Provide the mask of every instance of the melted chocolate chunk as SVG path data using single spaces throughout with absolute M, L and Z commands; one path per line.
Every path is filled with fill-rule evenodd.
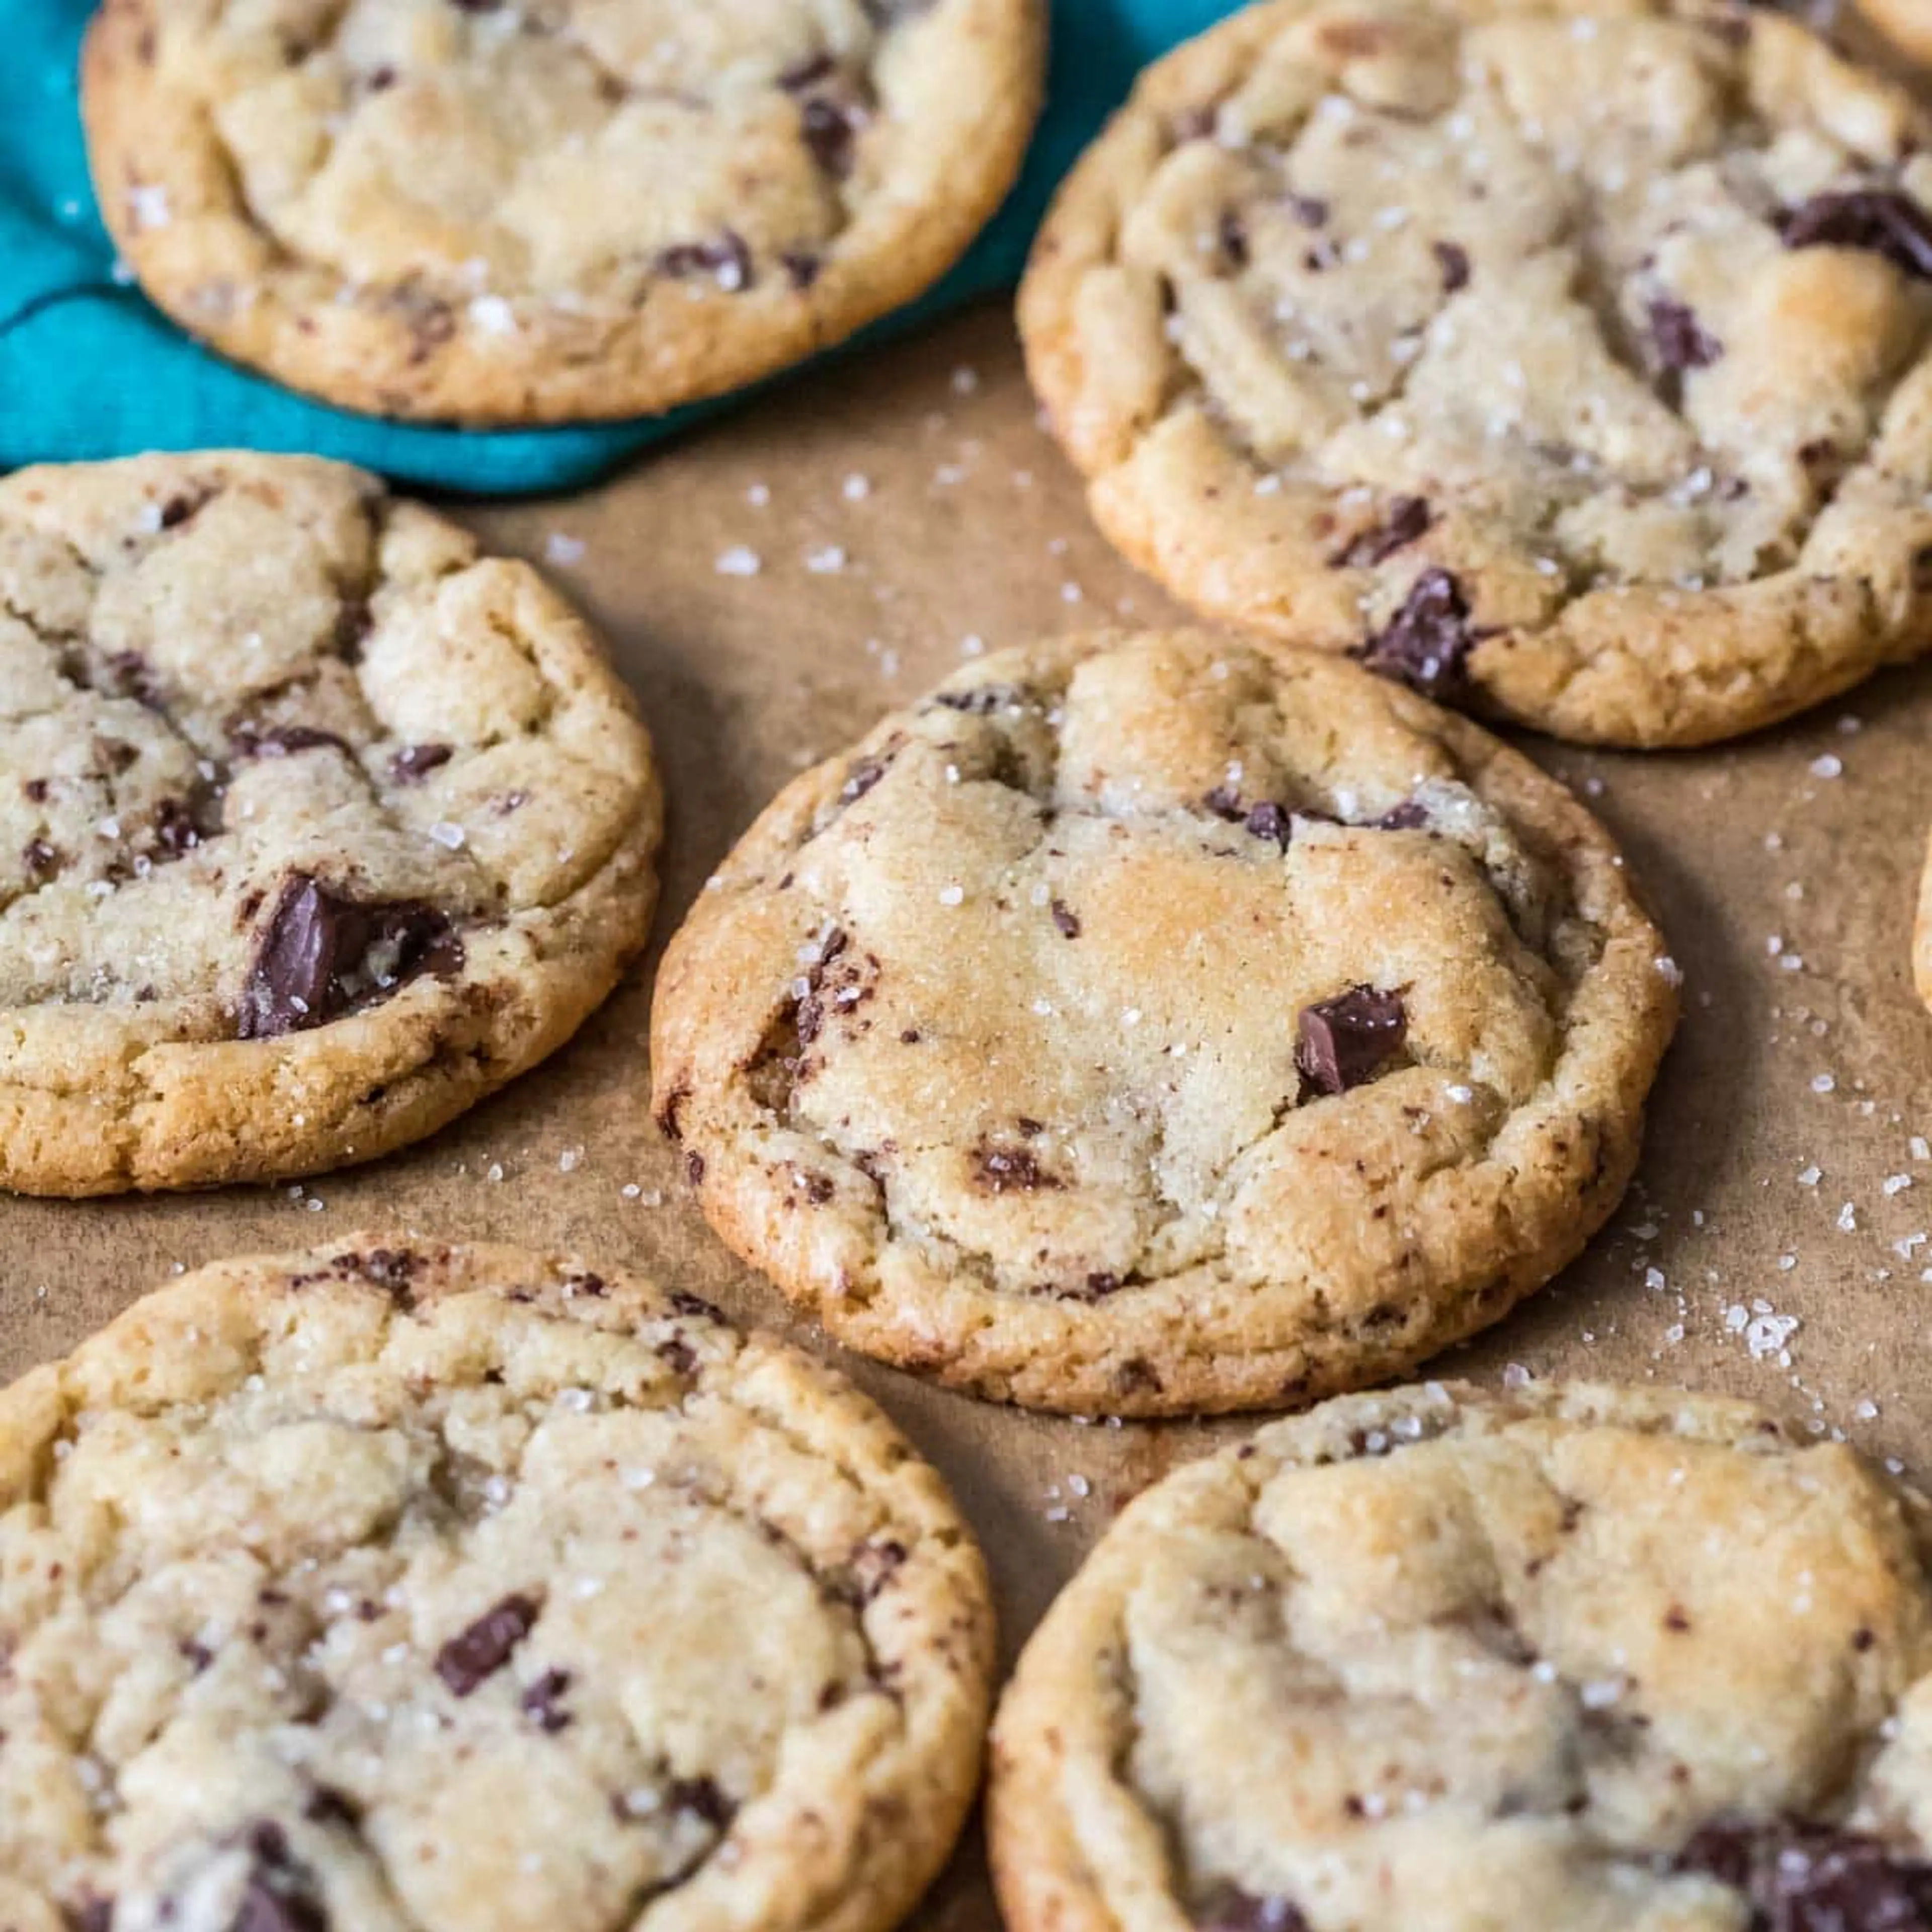
M 1719 1820 L 1696 1832 L 1676 1857 L 1678 1870 L 1703 1874 L 1744 1894 L 1750 1906 L 1750 1932 L 1925 1932 L 1932 1927 L 1932 1864 L 1906 1856 L 1870 1835 L 1788 1818 L 1767 1821 Z
M 1288 198 L 1288 206 L 1297 220 L 1305 226 L 1315 229 L 1323 226 L 1329 219 L 1330 207 L 1327 201 L 1318 197 L 1292 193 Z
M 722 1322 L 724 1318 L 718 1306 L 702 1298 L 683 1291 L 674 1291 L 669 1296 L 670 1304 L 674 1311 L 684 1316 Z
M 545 1733 L 555 1734 L 567 1728 L 572 1721 L 571 1714 L 560 1708 L 560 1701 L 572 1681 L 572 1672 L 565 1670 L 552 1668 L 526 1688 L 520 1701 L 520 1707 Z
M 666 1791 L 666 1802 L 670 1808 L 690 1814 L 720 1832 L 728 1828 L 736 1814 L 736 1804 L 708 1773 L 692 1779 L 674 1780 Z
M 1050 910 L 1054 924 L 1064 937 L 1070 940 L 1078 938 L 1082 932 L 1082 925 L 1078 916 L 1060 899 L 1055 898 L 1050 902 Z
M 1463 688 L 1466 661 L 1475 639 L 1468 625 L 1469 607 L 1455 578 L 1446 570 L 1431 567 L 1418 578 L 1402 606 L 1381 632 L 1371 638 L 1357 654 L 1371 670 L 1395 680 L 1438 701 L 1450 702 Z
M 437 1676 L 455 1697 L 466 1697 L 502 1666 L 536 1624 L 539 1607 L 532 1598 L 519 1593 L 508 1595 L 440 1648 L 434 1665 Z
M 62 1915 L 74 1932 L 111 1932 L 115 1908 L 114 1898 L 90 1894 Z
M 451 746 L 439 743 L 428 743 L 403 747 L 392 756 L 388 766 L 392 776 L 398 783 L 414 783 L 448 762 L 454 754 Z
M 301 725 L 263 728 L 244 724 L 230 733 L 230 746 L 235 757 L 249 760 L 290 756 L 312 748 L 331 748 L 352 756 L 352 747 L 337 734 Z
M 1000 710 L 1022 706 L 1031 701 L 1031 694 L 1022 687 L 1007 683 L 977 686 L 970 689 L 936 694 L 932 701 L 939 706 L 971 716 L 988 716 Z
M 1658 298 L 1648 304 L 1648 322 L 1660 368 L 1670 374 L 1710 366 L 1722 355 L 1722 345 L 1703 329 L 1694 311 L 1685 304 L 1666 298 Z
M 446 976 L 460 969 L 464 950 L 446 914 L 418 902 L 359 904 L 305 875 L 296 874 L 285 884 L 262 934 L 238 1014 L 238 1037 L 246 1039 L 275 1037 L 326 1023 L 357 1006 L 386 996 L 424 972 Z
M 1454 242 L 1438 241 L 1432 244 L 1432 250 L 1439 267 L 1444 294 L 1454 294 L 1466 286 L 1470 278 L 1471 266 L 1468 255 L 1464 248 Z
M 782 252 L 779 260 L 794 288 L 800 292 L 812 288 L 822 272 L 824 264 L 820 257 L 807 250 L 792 250 Z
M 1193 1917 L 1199 1932 L 1309 1932 L 1307 1920 L 1300 1910 L 1285 1899 L 1275 1897 L 1256 1897 L 1232 1884 L 1217 1886 L 1204 1900 Z
M 1321 1092 L 1331 1095 L 1345 1093 L 1372 1079 L 1404 1043 L 1408 1021 L 1401 994 L 1360 984 L 1332 998 L 1305 1007 L 1299 1016 L 1295 1064 L 1306 1079 Z
M 161 801 L 157 808 L 154 839 L 158 849 L 168 856 L 179 856 L 200 844 L 201 836 L 189 808 L 178 800 L 166 799 Z
M 793 64 L 779 74 L 777 84 L 787 92 L 799 92 L 831 76 L 836 70 L 836 63 L 830 53 L 822 51 Z
M 1250 250 L 1245 226 L 1238 212 L 1231 210 L 1223 212 L 1219 225 L 1219 237 L 1222 250 L 1230 267 L 1238 272 L 1246 269 L 1250 261 Z
M 262 1820 L 250 1828 L 244 1838 L 252 1861 L 242 1898 L 229 1932 L 329 1932 L 328 1916 L 314 1892 L 312 1876 L 293 1861 L 283 1827 L 272 1820 Z
M 868 759 L 852 766 L 839 794 L 841 801 L 848 804 L 857 800 L 878 784 L 885 775 L 886 765 L 880 760 Z
M 55 848 L 44 840 L 36 838 L 28 842 L 22 848 L 21 857 L 25 868 L 30 879 L 40 880 L 51 876 L 58 866 L 58 855 Z
M 1394 499 L 1383 520 L 1357 535 L 1328 559 L 1330 567 L 1372 568 L 1424 536 L 1434 519 L 1428 502 L 1420 497 L 1406 496 Z
M 1402 830 L 1420 828 L 1427 824 L 1429 819 L 1427 810 L 1419 801 L 1412 799 L 1400 802 L 1374 822 L 1377 829 L 1388 830 Z
M 754 268 L 750 249 L 742 237 L 734 230 L 726 229 L 717 238 L 676 244 L 662 250 L 656 261 L 659 273 L 681 279 L 710 272 L 724 290 L 735 291 L 750 286 L 754 278 Z
M 832 176 L 842 178 L 851 172 L 856 128 L 852 113 L 834 101 L 818 96 L 806 100 L 801 108 L 801 130 L 806 146 L 820 168 Z
M 1262 802 L 1250 808 L 1242 821 L 1245 830 L 1254 838 L 1274 842 L 1285 852 L 1292 838 L 1292 817 L 1288 808 L 1272 802 Z
M 974 1156 L 976 1175 L 980 1184 L 996 1195 L 1010 1191 L 1028 1192 L 1058 1190 L 1064 1184 L 1042 1168 L 1034 1155 L 1028 1148 L 983 1145 Z
M 1781 239 L 1791 249 L 1828 245 L 1878 253 L 1906 274 L 1922 279 L 1932 279 L 1932 216 L 1904 194 L 1893 189 L 1867 188 L 1822 194 L 1784 213 L 1778 224 Z

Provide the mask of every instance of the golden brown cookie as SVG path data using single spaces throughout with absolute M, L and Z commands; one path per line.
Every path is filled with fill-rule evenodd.
M 1294 1404 L 1388 1376 L 1495 1320 L 1573 1258 L 1620 1196 L 1636 1160 L 1644 1100 L 1674 1022 L 1677 974 L 1603 830 L 1558 785 L 1473 725 L 1334 658 L 1186 633 L 1063 640 L 984 658 L 784 790 L 711 881 L 665 958 L 652 1011 L 653 1103 L 718 1232 L 846 1345 L 990 1396 L 1060 1411 L 1150 1414 Z
M 730 1926 L 744 1932 L 888 1932 L 945 1858 L 977 1784 L 993 1641 L 980 1553 L 937 1476 L 871 1402 L 799 1351 L 735 1331 L 701 1300 L 556 1256 L 363 1239 L 310 1252 L 219 1264 L 149 1297 L 64 1361 L 34 1370 L 0 1396 L 0 1921 L 23 1932 L 112 1924 L 119 1932 L 586 1932 Z
M 1045 54 L 1040 0 L 115 0 L 99 14 L 86 49 L 84 103 L 97 194 L 109 226 L 147 292 L 178 322 L 226 355 L 334 403 L 390 416 L 507 424 L 638 415 L 727 391 L 800 361 L 923 291 L 961 255 L 1013 180 L 1038 108 Z
M 429 1132 L 561 1045 L 608 992 L 646 935 L 662 811 L 650 743 L 630 699 L 581 622 L 526 565 L 479 557 L 472 538 L 353 470 L 307 460 L 212 454 L 22 471 L 0 482 L 0 1187 L 75 1196 L 289 1177 L 370 1159 Z
M 1030 373 L 1105 532 L 1133 560 L 1204 612 L 1288 640 L 1349 652 L 1426 691 L 1576 740 L 1638 746 L 1697 744 L 1752 729 L 1819 701 L 1932 641 L 1932 121 L 1899 83 L 1850 64 L 1792 18 L 1719 0 L 1492 7 L 1466 0 L 1274 0 L 1239 14 L 1157 64 L 1069 179 L 1038 244 L 1020 302 Z
M 1174 1473 L 1128 1508 L 1029 1642 L 997 1720 L 989 1834 L 1006 1924 L 1023 1932 L 1880 1932 L 1932 1923 L 1932 1544 L 1927 1504 L 1839 1445 L 1795 1442 L 1749 1406 L 1662 1391 L 1537 1386 L 1504 1396 L 1436 1384 L 1336 1402 Z

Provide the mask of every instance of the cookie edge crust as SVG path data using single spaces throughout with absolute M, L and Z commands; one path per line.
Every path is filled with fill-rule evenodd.
M 1780 1453 L 1802 1453 L 1807 1445 L 1789 1439 L 1769 1412 L 1749 1402 L 1681 1391 L 1580 1382 L 1538 1384 L 1505 1394 L 1453 1380 L 1335 1399 L 1307 1413 L 1264 1426 L 1248 1438 L 1181 1465 L 1130 1502 L 1030 1635 L 1000 1698 L 991 1733 L 986 1814 L 989 1863 L 999 1907 L 1010 1932 L 1121 1932 L 1070 1818 L 1061 1786 L 1070 1762 L 1098 1755 L 1114 1796 L 1142 1819 L 1148 1815 L 1106 1751 L 1107 1724 L 1092 1684 L 1094 1660 L 1110 1640 L 1143 1519 L 1169 1486 L 1206 1480 L 1260 1450 L 1270 1458 L 1264 1474 L 1313 1462 L 1324 1430 L 1384 1426 L 1440 1390 L 1462 1414 L 1480 1414 L 1627 1427 L 1740 1448 L 1750 1440 L 1776 1438 Z M 1922 1535 L 1927 1519 L 1915 1493 L 1889 1480 L 1885 1486 L 1918 1508 Z
M 356 304 L 288 299 L 279 287 L 272 238 L 248 218 L 233 188 L 224 185 L 224 207 L 150 230 L 133 220 L 124 190 L 130 182 L 164 188 L 184 208 L 195 200 L 182 190 L 226 166 L 187 104 L 161 96 L 142 58 L 159 0 L 121 0 L 96 14 L 82 48 L 80 104 L 100 217 L 146 296 L 192 338 L 242 366 L 306 395 L 376 417 L 474 427 L 556 424 L 652 416 L 745 387 L 833 346 L 926 292 L 962 257 L 1016 181 L 1044 100 L 1048 21 L 1043 0 L 967 0 L 959 38 L 982 51 L 980 111 L 959 129 L 944 194 L 916 203 L 881 197 L 880 223 L 862 257 L 827 260 L 818 280 L 802 292 L 772 277 L 747 294 L 660 279 L 643 304 L 620 317 L 589 358 L 569 350 L 580 338 L 570 325 L 520 321 L 513 346 L 457 311 L 454 334 L 425 364 L 403 315 L 383 316 Z M 204 263 L 212 280 L 245 283 L 251 298 L 223 321 L 196 314 L 188 298 Z M 250 264 L 252 275 L 224 272 L 224 262 Z
M 661 889 L 656 865 L 664 842 L 665 809 L 662 775 L 648 724 L 586 618 L 532 565 L 478 550 L 476 559 L 513 570 L 570 639 L 579 663 L 635 733 L 641 758 L 633 820 L 602 866 L 572 893 L 476 933 L 461 971 L 449 980 L 417 979 L 379 1005 L 314 1028 L 260 1040 L 146 1041 L 131 1028 L 119 1044 L 8 1024 L 10 1012 L 63 1013 L 58 1006 L 0 1010 L 0 1193 L 73 1198 L 287 1180 L 368 1163 L 434 1133 L 562 1047 L 613 992 L 647 942 Z M 213 450 L 122 460 L 128 465 L 213 460 L 255 477 L 315 460 Z M 451 530 L 460 528 L 418 502 L 381 487 L 382 496 Z M 74 1009 L 75 1034 L 92 1032 L 102 1009 Z M 377 482 L 354 466 L 326 462 L 322 467 Z M 0 490 L 43 472 L 16 471 Z
M 754 1412 L 799 1431 L 816 1454 L 835 1441 L 844 1452 L 837 1461 L 898 1525 L 915 1528 L 919 1538 L 895 1581 L 919 1564 L 920 1588 L 910 1610 L 890 1625 L 902 1709 L 902 1761 L 923 1780 L 897 1810 L 866 1806 L 844 1882 L 818 1909 L 768 1923 L 769 1932 L 889 1932 L 936 1879 L 953 1850 L 979 1791 L 996 1658 L 996 1627 L 989 1576 L 977 1535 L 938 1470 L 880 1406 L 834 1368 L 770 1332 L 745 1327 L 720 1312 L 702 1317 L 734 1338 L 738 1363 L 760 1383 Z M 302 1292 L 289 1277 L 327 1268 L 335 1258 L 384 1248 L 429 1256 L 433 1266 L 409 1285 L 418 1304 L 467 1292 L 500 1293 L 506 1280 L 538 1286 L 539 1307 L 554 1318 L 566 1319 L 568 1286 L 588 1265 L 574 1256 L 494 1243 L 448 1243 L 362 1231 L 314 1249 L 220 1259 L 146 1292 L 67 1354 L 0 1388 L 0 1509 L 36 1479 L 46 1443 L 84 1403 L 74 1382 L 80 1374 L 103 1366 L 116 1384 L 177 1335 L 185 1352 L 225 1345 L 236 1307 L 259 1334 L 262 1316 L 284 1297 Z M 650 1278 L 626 1268 L 599 1269 L 606 1296 L 644 1319 L 691 1320 Z M 927 1670 L 938 1656 L 952 1667 Z
M 1230 538 L 1228 508 L 1251 494 L 1255 468 L 1220 431 L 1166 413 L 1121 420 L 1092 407 L 1077 321 L 1077 294 L 1089 272 L 1110 266 L 1125 198 L 1116 184 L 1123 170 L 1136 184 L 1164 122 L 1208 79 L 1234 72 L 1286 26 L 1322 0 L 1256 0 L 1142 70 L 1131 94 L 1063 179 L 1035 240 L 1016 309 L 1029 380 L 1054 440 L 1084 482 L 1089 512 L 1108 541 L 1128 560 L 1204 617 L 1276 640 L 1349 653 L 1367 640 L 1309 590 L 1336 574 L 1318 554 L 1277 556 L 1294 538 L 1283 530 L 1257 530 Z M 1724 741 L 1771 725 L 1842 694 L 1886 665 L 1911 661 L 1932 647 L 1924 599 L 1905 591 L 1904 608 L 1887 610 L 1876 575 L 1822 575 L 1793 566 L 1772 575 L 1699 592 L 1643 584 L 1607 586 L 1568 599 L 1540 628 L 1496 623 L 1475 641 L 1466 661 L 1474 700 L 1495 716 L 1574 742 L 1631 748 L 1690 748 Z M 1473 0 L 1428 0 L 1432 10 L 1460 23 L 1487 16 Z M 1932 396 L 1932 352 L 1895 392 Z M 1535 10 L 1559 16 L 1592 12 L 1592 0 L 1542 0 Z M 1629 646 L 1630 637 L 1649 632 L 1671 647 L 1652 659 Z M 1163 458 L 1187 463 L 1184 477 L 1162 481 Z M 1797 22 L 1771 16 L 1775 28 L 1816 40 Z M 1178 450 L 1154 444 L 1168 423 Z M 1874 452 L 1887 434 L 1883 421 L 1874 427 Z M 1663 668 L 1689 656 L 1689 669 Z
M 1309 1330 L 1293 1345 L 1260 1352 L 1199 1346 L 1193 1336 L 1165 1352 L 1148 1349 L 1108 1318 L 1108 1304 L 1022 1303 L 1034 1318 L 1054 1323 L 1053 1339 L 1016 1330 L 998 1292 L 974 1289 L 974 1307 L 993 1314 L 958 1345 L 914 1331 L 895 1295 L 882 1316 L 839 1292 L 842 1241 L 785 1243 L 784 1222 L 759 1161 L 692 1136 L 686 1168 L 706 1218 L 727 1246 L 848 1348 L 982 1398 L 1052 1413 L 1150 1418 L 1304 1406 L 1396 1376 L 1494 1324 L 1576 1258 L 1613 1211 L 1634 1176 L 1641 1148 L 1645 1106 L 1677 1020 L 1676 992 L 1657 967 L 1666 944 L 1636 896 L 1610 833 L 1564 788 L 1480 727 L 1394 686 L 1377 686 L 1403 722 L 1440 739 L 1472 778 L 1486 778 L 1605 936 L 1602 952 L 1578 989 L 1598 986 L 1590 1014 L 1580 1017 L 1573 1002 L 1562 1055 L 1535 1102 L 1504 1118 L 1525 1123 L 1528 1148 L 1547 1154 L 1553 1136 L 1562 1142 L 1562 1166 L 1540 1172 L 1534 1197 L 1514 1196 L 1532 1236 L 1480 1282 L 1432 1285 L 1415 1298 L 1434 1318 L 1412 1342 L 1378 1345 L 1362 1327 Z M 752 889 L 733 881 L 724 892 L 701 895 L 668 946 L 653 993 L 651 1018 L 652 1111 L 660 1120 L 680 1115 L 706 1083 L 693 1071 L 708 1022 L 686 982 L 731 897 Z M 792 852 L 817 807 L 836 797 L 852 763 L 880 745 L 900 713 L 929 700 L 930 692 L 893 710 L 863 738 L 785 786 L 742 837 L 721 868 L 765 873 L 766 860 Z M 970 688 L 1045 662 L 1069 665 L 1147 635 L 1213 644 L 1216 633 L 1185 630 L 1065 636 L 996 655 L 941 680 L 934 691 Z M 1624 1028 L 1626 1045 L 1593 1048 L 1592 1070 L 1615 1076 L 1610 1091 L 1585 1115 L 1560 1095 L 1574 1090 L 1576 1070 L 1563 1064 L 1584 1024 Z M 1159 1372 L 1159 1388 L 1123 1387 L 1119 1372 L 1136 1357 Z M 946 1278 L 927 1269 L 922 1279 L 928 1306 L 944 1299 Z M 1231 639 L 1271 658 L 1298 656 L 1263 642 Z M 1526 1124 L 1533 1106 L 1540 1120 L 1532 1140 Z M 1331 658 L 1304 654 L 1334 671 Z M 1563 1131 L 1580 1120 L 1594 1132 Z

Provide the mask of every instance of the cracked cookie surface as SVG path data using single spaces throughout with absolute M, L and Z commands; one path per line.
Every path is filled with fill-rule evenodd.
M 1537 1385 L 1504 1396 L 1432 1384 L 1337 1401 L 1174 1474 L 1129 1506 L 1031 1638 L 996 1720 L 988 1832 L 1005 1919 L 1021 1932 L 1485 1932 L 1508 1925 L 1580 1932 L 1901 1932 L 1932 1919 L 1932 1610 L 1927 1504 L 1839 1445 L 1793 1441 L 1748 1406 L 1660 1391 Z
M 478 557 L 472 538 L 354 470 L 307 460 L 212 454 L 22 471 L 0 482 L 0 1186 L 58 1195 L 194 1186 L 298 1174 L 372 1158 L 431 1131 L 560 1046 L 604 996 L 646 937 L 662 813 L 650 744 L 628 695 L 582 623 L 526 565 Z
M 1041 0 L 108 0 L 89 35 L 83 102 L 98 195 L 108 225 L 148 292 L 182 324 L 230 356 L 338 404 L 391 416 L 508 423 L 647 414 L 743 385 L 838 341 L 936 281 L 991 215 L 1016 172 L 1040 103 L 1046 34 Z
M 666 955 L 652 1010 L 653 1105 L 720 1234 L 847 1345 L 993 1397 L 1074 1412 L 1154 1414 L 1291 1404 L 1390 1375 L 1494 1320 L 1570 1258 L 1612 1208 L 1635 1163 L 1644 1099 L 1674 1021 L 1676 972 L 1600 827 L 1558 785 L 1474 726 L 1334 658 L 1186 633 L 1059 640 L 983 659 L 780 795 L 714 878 Z
M 1768 10 L 1689 0 L 1495 8 L 1453 0 L 1279 0 L 1243 12 L 1156 64 L 1068 181 L 1036 246 L 1020 302 L 1030 371 L 1105 532 L 1133 560 L 1204 612 L 1293 641 L 1352 652 L 1429 692 L 1576 740 L 1640 746 L 1706 742 L 1771 722 L 1924 649 L 1932 628 L 1932 124 L 1900 86 L 1846 62 L 1797 22 Z
M 884 1932 L 909 1906 L 946 1854 L 976 1785 L 993 1637 L 982 1560 L 938 1478 L 870 1402 L 796 1349 L 736 1331 L 696 1298 L 556 1256 L 364 1237 L 309 1252 L 218 1264 L 152 1295 L 63 1362 L 32 1371 L 0 1397 L 0 1922 L 20 1932 L 111 1924 L 116 1932 L 525 1932 L 734 1927 L 747 1932 Z

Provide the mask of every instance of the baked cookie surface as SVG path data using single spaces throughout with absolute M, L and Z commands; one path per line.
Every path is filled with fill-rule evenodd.
M 717 1928 L 881 1932 L 908 1907 L 945 1855 L 976 1785 L 991 1666 L 991 1612 L 980 1555 L 938 1479 L 871 1402 L 795 1349 L 738 1334 L 693 1298 L 516 1250 L 368 1241 L 215 1265 L 150 1297 L 64 1361 L 32 1372 L 0 1398 L 0 1921 L 20 1932 L 112 1924 L 116 1932 L 514 1932 Z
M 1932 1616 L 1926 1505 L 1840 1446 L 1792 1442 L 1747 1406 L 1658 1391 L 1553 1387 L 1500 1396 L 1433 1384 L 1336 1402 L 1173 1474 L 1128 1507 L 1030 1640 L 995 1724 L 989 1831 L 1002 1906 L 1012 1932 L 1464 1932 L 1541 1925 L 1559 1932 L 1868 1932 L 1923 1926 L 1932 1910 L 1927 1756 L 1932 1747 Z
M 1687 1 L 1493 8 L 1472 1 L 1276 0 L 1238 14 L 1156 65 L 1065 185 L 1036 249 L 1020 302 L 1030 373 L 1106 533 L 1132 559 L 1205 613 L 1293 641 L 1348 651 L 1430 692 L 1580 740 L 1642 746 L 1706 742 L 1766 724 L 1832 694 L 1932 641 L 1932 122 L 1898 83 L 1849 64 L 1796 21 L 1770 10 Z
M 20 472 L 0 482 L 0 1186 L 76 1195 L 286 1177 L 369 1159 L 428 1132 L 560 1045 L 609 991 L 649 926 L 662 812 L 650 741 L 627 694 L 581 622 L 526 565 L 478 557 L 472 538 L 354 470 L 305 460 L 210 454 Z
M 501 423 L 650 413 L 738 386 L 825 348 L 936 281 L 988 218 L 1016 174 L 1040 104 L 1046 28 L 1039 0 L 112 0 L 96 19 L 84 58 L 84 105 L 97 191 L 108 225 L 148 292 L 178 321 L 226 354 L 335 403 L 390 416 Z
M 1922 0 L 1858 0 L 1858 10 L 1882 32 L 1898 50 L 1921 66 L 1932 66 L 1932 11 Z
M 1601 829 L 1557 784 L 1474 726 L 1335 658 L 1186 634 L 1064 640 L 982 659 L 780 795 L 712 881 L 666 955 L 652 1009 L 653 1101 L 718 1232 L 847 1345 L 993 1397 L 1064 1411 L 1149 1414 L 1288 1404 L 1387 1376 L 1492 1321 L 1574 1256 L 1622 1192 L 1636 1159 L 1644 1099 L 1674 1022 L 1676 972 Z

